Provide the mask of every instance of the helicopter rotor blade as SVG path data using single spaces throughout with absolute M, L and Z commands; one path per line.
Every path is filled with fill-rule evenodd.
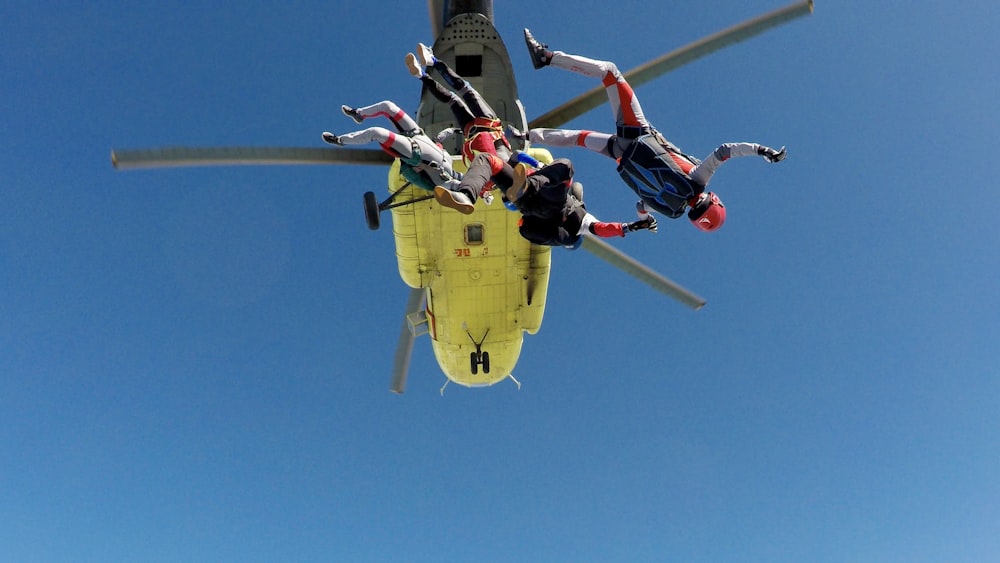
M 169 147 L 167 148 L 112 151 L 111 158 L 114 168 L 122 169 L 230 165 L 280 165 L 303 164 L 347 164 L 386 165 L 392 163 L 392 158 L 387 154 L 379 150 L 369 149 L 336 149 L 297 147 Z
M 666 73 L 727 46 L 746 40 L 771 28 L 788 22 L 796 18 L 813 13 L 813 0 L 804 0 L 757 17 L 675 50 L 626 72 L 624 76 L 631 86 L 635 88 Z M 597 87 L 536 118 L 529 123 L 529 128 L 552 128 L 560 126 L 604 103 L 607 95 L 603 87 Z
M 430 18 L 431 30 L 431 37 L 435 39 L 440 36 L 444 25 L 444 0 L 427 0 L 428 9 Z
M 617 268 L 645 283 L 660 292 L 695 310 L 701 309 L 707 301 L 666 277 L 658 273 L 604 241 L 590 236 L 583 236 L 583 248 Z
M 423 289 L 412 288 L 409 295 L 401 328 L 399 341 L 395 354 L 393 372 L 390 390 L 401 395 L 405 389 L 406 381 L 415 338 L 414 334 L 409 325 L 407 317 L 411 314 L 417 312 L 422 308 L 425 294 Z

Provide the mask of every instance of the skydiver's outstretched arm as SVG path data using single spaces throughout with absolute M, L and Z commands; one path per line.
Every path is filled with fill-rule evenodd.
M 593 235 L 601 238 L 624 237 L 625 233 L 624 223 L 616 222 L 604 222 L 600 221 L 591 213 L 587 212 L 581 222 L 581 226 L 577 234 L 580 235 Z
M 583 235 L 588 233 L 602 238 L 623 237 L 628 233 L 640 230 L 648 230 L 655 233 L 658 227 L 656 219 L 651 215 L 647 214 L 646 218 L 629 223 L 625 222 L 603 222 L 598 220 L 595 216 L 588 212 L 583 219 L 580 231 L 578 234 Z
M 777 162 L 785 158 L 785 149 L 776 150 L 766 146 L 755 143 L 738 142 L 736 143 L 726 143 L 720 146 L 703 160 L 702 163 L 693 168 L 689 174 L 693 180 L 703 186 L 707 186 L 716 171 L 722 163 L 734 157 L 757 156 L 762 156 L 770 162 Z

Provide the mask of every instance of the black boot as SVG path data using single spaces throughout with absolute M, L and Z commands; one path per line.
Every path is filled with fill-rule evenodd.
M 346 105 L 342 105 L 341 109 L 344 114 L 354 120 L 357 124 L 361 124 L 364 120 L 364 119 L 356 109 Z
M 547 45 L 542 44 L 536 40 L 527 28 L 524 29 L 524 37 L 532 60 L 533 68 L 538 69 L 551 63 L 552 52 L 547 49 Z

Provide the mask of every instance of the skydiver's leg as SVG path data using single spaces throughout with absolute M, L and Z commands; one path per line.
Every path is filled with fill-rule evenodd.
M 509 161 L 505 161 L 499 156 L 491 158 L 492 173 L 491 179 L 498 188 L 505 191 L 513 185 L 514 175 L 512 166 Z M 503 163 L 498 169 L 496 165 L 497 162 Z
M 436 99 L 448 105 L 458 122 L 459 126 L 464 130 L 466 126 L 473 121 L 476 116 L 470 109 L 463 100 L 454 93 L 444 87 L 428 76 L 424 75 L 420 79 L 422 83 Z
M 410 138 L 403 135 L 399 135 L 381 127 L 370 128 L 337 136 L 341 145 L 360 145 L 374 142 L 379 144 L 382 150 L 394 157 L 409 158 L 413 156 Z
M 387 100 L 365 107 L 355 108 L 354 111 L 360 116 L 365 119 L 378 116 L 383 116 L 390 120 L 400 133 L 406 133 L 419 129 L 418 124 L 396 104 L 391 101 Z
M 480 94 L 469 83 L 446 64 L 445 62 L 435 59 L 432 66 L 442 77 L 447 85 L 460 95 L 474 115 L 478 117 L 497 118 L 496 113 Z
M 601 79 L 607 93 L 610 105 L 618 127 L 649 127 L 650 125 L 645 118 L 639 102 L 634 92 L 618 68 L 613 62 L 596 60 L 577 55 L 568 54 L 561 51 L 553 51 L 550 65 L 590 77 Z
M 622 155 L 615 142 L 617 137 L 609 134 L 585 130 L 572 130 L 540 128 L 530 130 L 528 136 L 530 142 L 557 147 L 582 147 L 610 158 L 615 159 Z
M 513 170 L 498 156 L 488 153 L 480 153 L 474 159 L 458 186 L 439 186 L 434 189 L 435 199 L 440 205 L 454 209 L 466 214 L 474 213 L 474 205 L 478 198 L 488 194 L 488 183 L 492 180 L 499 185 L 507 178 L 506 185 L 511 185 L 513 178 Z
M 414 65 L 418 63 L 424 67 L 424 74 L 431 69 L 436 69 L 450 88 L 459 94 L 473 114 L 477 117 L 496 119 L 497 115 L 481 95 L 463 78 L 443 61 L 434 56 L 432 49 L 419 42 L 416 55 L 407 55 L 407 65 Z M 420 68 L 411 68 L 411 72 L 416 76 Z
M 489 181 L 493 181 L 497 186 L 505 190 L 513 184 L 513 168 L 496 155 L 484 152 L 476 155 L 464 176 L 458 189 L 470 197 L 474 203 Z

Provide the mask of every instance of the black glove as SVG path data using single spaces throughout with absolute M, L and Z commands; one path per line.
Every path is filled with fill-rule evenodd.
M 772 148 L 761 145 L 757 153 L 765 158 L 764 159 L 771 163 L 779 162 L 785 159 L 786 155 L 786 150 L 784 146 L 779 150 L 776 150 Z
M 630 223 L 626 223 L 625 227 L 628 232 L 633 232 L 639 230 L 647 229 L 651 232 L 656 233 L 658 225 L 656 219 L 651 214 L 648 218 Z

